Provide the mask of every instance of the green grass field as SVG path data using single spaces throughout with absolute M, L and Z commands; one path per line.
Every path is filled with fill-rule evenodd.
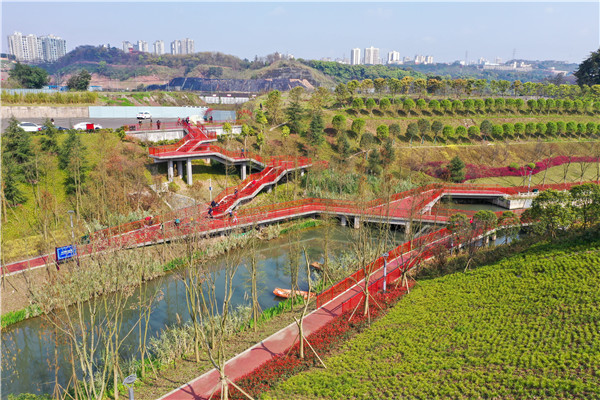
M 595 181 L 599 179 L 598 169 L 599 165 L 596 163 L 574 163 L 567 165 L 553 167 L 532 176 L 531 181 L 532 185 L 563 183 L 566 176 L 566 182 Z M 508 176 L 502 177 L 481 178 L 467 181 L 469 183 L 487 185 L 516 186 L 527 186 L 529 181 L 529 177 Z
M 600 398 L 600 238 L 597 230 L 591 239 L 566 240 L 555 244 L 537 244 L 522 253 L 466 273 L 457 273 L 436 279 L 422 281 L 382 319 L 340 348 L 335 356 L 325 360 L 328 369 L 315 369 L 291 378 L 278 386 L 264 398 L 391 399 L 585 399 Z

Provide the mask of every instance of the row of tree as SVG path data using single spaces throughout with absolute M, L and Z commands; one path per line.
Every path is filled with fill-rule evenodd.
M 341 83 L 337 85 L 334 91 L 337 101 L 341 104 L 345 104 L 358 93 L 365 95 L 374 94 L 378 97 L 388 93 L 394 96 L 400 94 L 422 96 L 430 95 L 443 96 L 453 96 L 457 98 L 474 96 L 481 97 L 489 95 L 538 97 L 559 98 L 574 98 L 590 96 L 596 97 L 600 96 L 600 84 L 578 86 L 565 84 L 558 85 L 551 83 L 540 83 L 516 81 L 512 82 L 504 80 L 496 81 L 488 81 L 484 79 L 458 79 L 448 80 L 437 77 L 417 78 L 406 76 L 401 79 L 392 78 L 386 79 L 382 78 L 358 80 L 352 80 L 347 83 Z
M 447 99 L 440 100 L 434 99 L 428 100 L 424 99 L 400 98 L 391 98 L 384 97 L 378 100 L 371 98 L 354 97 L 348 105 L 357 113 L 365 109 L 372 113 L 376 107 L 382 112 L 403 110 L 408 115 L 416 113 L 457 114 L 467 115 L 491 113 L 520 113 L 539 114 L 562 113 L 574 114 L 593 113 L 600 113 L 600 100 L 582 99 L 531 99 L 526 101 L 520 98 L 495 98 L 455 100 Z
M 50 79 L 48 72 L 43 68 L 36 66 L 30 66 L 25 64 L 17 63 L 9 72 L 9 80 L 8 85 L 22 88 L 33 89 L 39 89 L 49 84 Z M 71 77 L 67 81 L 67 86 L 69 90 L 84 91 L 88 89 L 91 79 L 91 75 L 86 69 L 82 69 L 77 72 L 72 73 Z

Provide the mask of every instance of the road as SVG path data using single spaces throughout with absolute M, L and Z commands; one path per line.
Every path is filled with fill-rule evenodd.
M 124 125 L 138 125 L 138 120 L 134 118 L 61 118 L 55 118 L 54 125 L 69 128 L 80 122 L 87 122 L 98 123 L 104 128 L 109 128 L 116 129 Z M 45 123 L 45 118 L 25 118 L 20 122 L 32 122 L 41 125 Z M 8 127 L 9 121 L 8 119 L 2 119 L 2 133 Z M 169 119 L 161 119 L 161 122 L 176 122 L 177 118 L 171 118 Z M 145 120 L 142 124 L 147 126 L 149 124 L 149 120 Z M 153 123 L 156 123 L 156 119 L 152 119 Z

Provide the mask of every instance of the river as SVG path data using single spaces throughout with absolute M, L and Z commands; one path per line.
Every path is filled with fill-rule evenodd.
M 28 393 L 52 393 L 56 382 L 65 385 L 71 376 L 68 347 L 63 343 L 57 343 L 53 329 L 44 318 L 33 318 L 9 327 L 2 332 L 2 399 L 6 399 L 9 394 Z M 259 284 L 260 291 L 259 300 L 262 310 L 277 305 L 280 300 L 272 294 L 275 287 L 290 288 L 290 276 L 287 270 L 289 262 L 288 256 L 289 245 L 288 236 L 285 235 L 270 241 L 262 242 L 259 247 L 259 268 L 264 276 Z M 157 289 L 162 292 L 161 300 L 155 304 L 151 317 L 150 328 L 152 336 L 157 336 L 164 327 L 175 324 L 180 320 L 186 322 L 189 318 L 185 297 L 185 287 L 177 273 L 171 273 L 145 284 L 150 293 Z M 324 229 L 319 227 L 301 231 L 296 237 L 307 250 L 310 262 L 323 260 Z M 248 274 L 244 264 L 240 264 L 234 279 L 234 294 L 232 300 L 232 305 L 249 305 L 249 290 L 247 286 Z M 331 232 L 330 258 L 349 249 L 353 229 L 336 226 Z M 136 327 L 125 344 L 123 357 L 127 358 L 133 356 L 138 340 L 138 331 Z M 124 329 L 134 324 L 138 316 L 137 311 L 125 312 Z M 391 236 L 395 247 L 404 241 L 402 230 L 394 230 Z M 306 270 L 300 268 L 300 290 L 307 290 Z M 221 256 L 213 261 L 211 266 L 218 270 L 224 267 L 224 260 Z M 223 288 L 222 275 L 217 281 L 217 288 Z

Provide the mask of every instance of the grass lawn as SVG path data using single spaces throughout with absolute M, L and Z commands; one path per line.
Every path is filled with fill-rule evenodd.
M 316 368 L 293 377 L 279 385 L 263 398 L 373 399 L 378 398 L 419 399 L 464 399 L 483 398 L 506 399 L 534 398 L 541 399 L 583 399 L 600 398 L 600 305 L 600 235 L 597 229 L 593 235 L 549 244 L 540 243 L 500 261 L 465 273 L 461 272 L 430 280 L 423 280 L 383 318 L 339 349 L 336 355 L 325 360 L 328 369 Z
M 596 163 L 573 163 L 568 166 L 565 164 L 561 166 L 552 167 L 537 174 L 532 175 L 531 180 L 532 185 L 546 184 L 563 183 L 566 175 L 566 182 L 594 181 L 598 180 L 598 169 L 599 165 Z M 487 185 L 516 186 L 527 186 L 529 177 L 507 176 L 503 177 L 480 178 L 467 181 L 469 183 Z

